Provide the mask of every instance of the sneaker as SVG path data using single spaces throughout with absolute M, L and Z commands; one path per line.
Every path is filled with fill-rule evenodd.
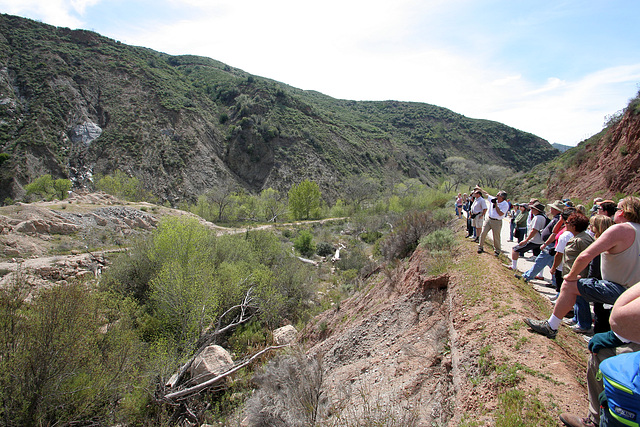
M 506 241 L 510 242 L 513 242 L 513 239 L 509 239 Z
M 504 267 L 510 270 L 513 270 L 512 265 L 508 264 L 503 264 Z
M 534 278 L 537 280 L 544 280 L 544 277 L 539 275 Z
M 478 248 L 477 253 L 480 254 L 484 252 L 483 248 Z
M 556 295 L 549 297 L 550 301 L 554 302 L 558 299 L 559 295 L 559 293 L 556 294 Z
M 517 273 L 516 274 L 515 272 L 514 277 L 518 279 L 522 279 L 523 277 L 523 276 Z
M 479 237 L 475 237 L 477 238 L 474 238 L 473 242 L 478 243 L 479 243 Z
M 572 414 L 568 413 L 563 413 L 558 416 L 565 426 L 574 427 L 597 427 L 597 424 L 588 417 L 582 418 Z
M 581 328 L 578 324 L 576 324 L 570 327 L 575 332 L 580 334 L 589 335 L 593 335 L 593 328 L 591 327 L 588 329 Z
M 494 253 L 495 256 L 498 256 L 502 253 L 499 251 L 495 250 Z
M 538 320 L 527 318 L 525 318 L 524 321 L 533 331 L 540 334 L 552 339 L 556 337 L 558 331 L 551 328 L 547 320 Z
M 568 319 L 569 318 L 565 318 L 561 321 L 565 324 L 569 326 L 573 326 L 577 324 L 577 320 L 573 319 L 574 318 Z

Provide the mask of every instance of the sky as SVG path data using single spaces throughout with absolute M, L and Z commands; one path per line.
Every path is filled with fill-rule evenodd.
M 468 117 L 498 121 L 556 143 L 573 146 L 601 130 L 607 116 L 622 110 L 640 89 L 640 1 L 634 0 L 321 0 L 0 0 L 0 11 L 57 26 L 90 30 L 130 45 L 141 46 L 173 55 L 192 54 L 212 58 L 257 76 L 273 79 L 304 90 L 314 90 L 335 98 L 355 100 L 392 100 L 422 102 L 441 106 Z

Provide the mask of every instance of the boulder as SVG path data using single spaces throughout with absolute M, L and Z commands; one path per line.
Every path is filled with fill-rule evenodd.
M 233 366 L 233 361 L 229 353 L 223 347 L 216 345 L 210 345 L 203 350 L 195 359 L 192 364 L 189 371 L 192 379 L 197 385 L 221 374 Z
M 278 345 L 292 344 L 296 340 L 298 332 L 293 325 L 287 325 L 277 329 L 273 331 L 274 342 Z

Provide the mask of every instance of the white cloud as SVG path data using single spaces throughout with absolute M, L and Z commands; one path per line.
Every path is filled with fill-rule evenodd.
M 81 3 L 94 3 L 90 1 L 84 2 L 79 0 L 74 2 L 78 5 L 72 4 L 66 0 L 0 0 L 0 9 L 6 13 L 15 15 L 26 16 L 52 25 L 65 27 L 76 28 L 82 26 L 82 21 L 77 17 L 72 15 L 72 11 L 78 12 L 80 10 L 84 10 Z

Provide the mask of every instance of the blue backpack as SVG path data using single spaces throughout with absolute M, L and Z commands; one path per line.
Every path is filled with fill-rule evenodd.
M 635 352 L 631 353 L 626 353 L 605 359 L 600 365 L 600 373 L 602 377 L 609 414 L 613 419 L 626 426 L 636 427 L 640 427 L 640 352 Z

